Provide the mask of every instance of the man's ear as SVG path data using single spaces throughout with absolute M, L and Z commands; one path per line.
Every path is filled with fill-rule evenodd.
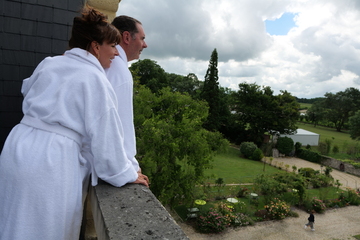
M 125 44 L 129 44 L 131 39 L 131 35 L 129 31 L 124 31 L 122 35 L 122 40 Z

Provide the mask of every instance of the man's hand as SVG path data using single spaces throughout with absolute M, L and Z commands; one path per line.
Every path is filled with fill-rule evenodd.
M 136 181 L 132 183 L 144 184 L 142 185 L 144 185 L 148 187 L 149 187 L 149 181 L 148 177 L 140 172 L 138 172 L 138 177 Z

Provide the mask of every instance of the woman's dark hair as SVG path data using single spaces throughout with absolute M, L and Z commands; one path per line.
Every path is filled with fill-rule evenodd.
M 120 43 L 121 36 L 118 30 L 112 25 L 107 21 L 107 16 L 91 7 L 87 5 L 82 9 L 81 16 L 74 18 L 71 37 L 69 41 L 69 48 L 80 48 L 86 50 L 90 49 L 91 42 L 95 41 L 100 44 L 103 44 L 104 42 L 111 43 Z

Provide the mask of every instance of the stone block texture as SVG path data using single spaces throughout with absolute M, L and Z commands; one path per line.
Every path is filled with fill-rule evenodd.
M 71 28 L 74 17 L 78 15 L 79 11 L 86 0 L 0 0 L 0 151 L 12 127 L 19 123 L 23 115 L 21 108 L 22 99 L 21 90 L 22 80 L 30 76 L 35 68 L 45 57 L 63 54 L 67 49 L 68 45 L 68 41 L 71 35 Z

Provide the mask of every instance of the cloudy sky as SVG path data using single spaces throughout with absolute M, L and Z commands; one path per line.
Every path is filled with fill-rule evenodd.
M 121 0 L 117 15 L 128 15 L 139 19 L 143 24 L 145 31 L 148 48 L 143 51 L 141 59 L 149 58 L 156 61 L 166 72 L 184 75 L 195 73 L 200 80 L 204 79 L 212 51 L 216 48 L 218 53 L 219 84 L 237 91 L 240 82 L 256 83 L 261 86 L 269 86 L 274 90 L 274 94 L 278 94 L 280 90 L 286 90 L 294 96 L 301 98 L 323 97 L 326 92 L 338 92 L 350 87 L 360 88 L 360 0 L 188 0 L 184 1 L 168 0 Z

